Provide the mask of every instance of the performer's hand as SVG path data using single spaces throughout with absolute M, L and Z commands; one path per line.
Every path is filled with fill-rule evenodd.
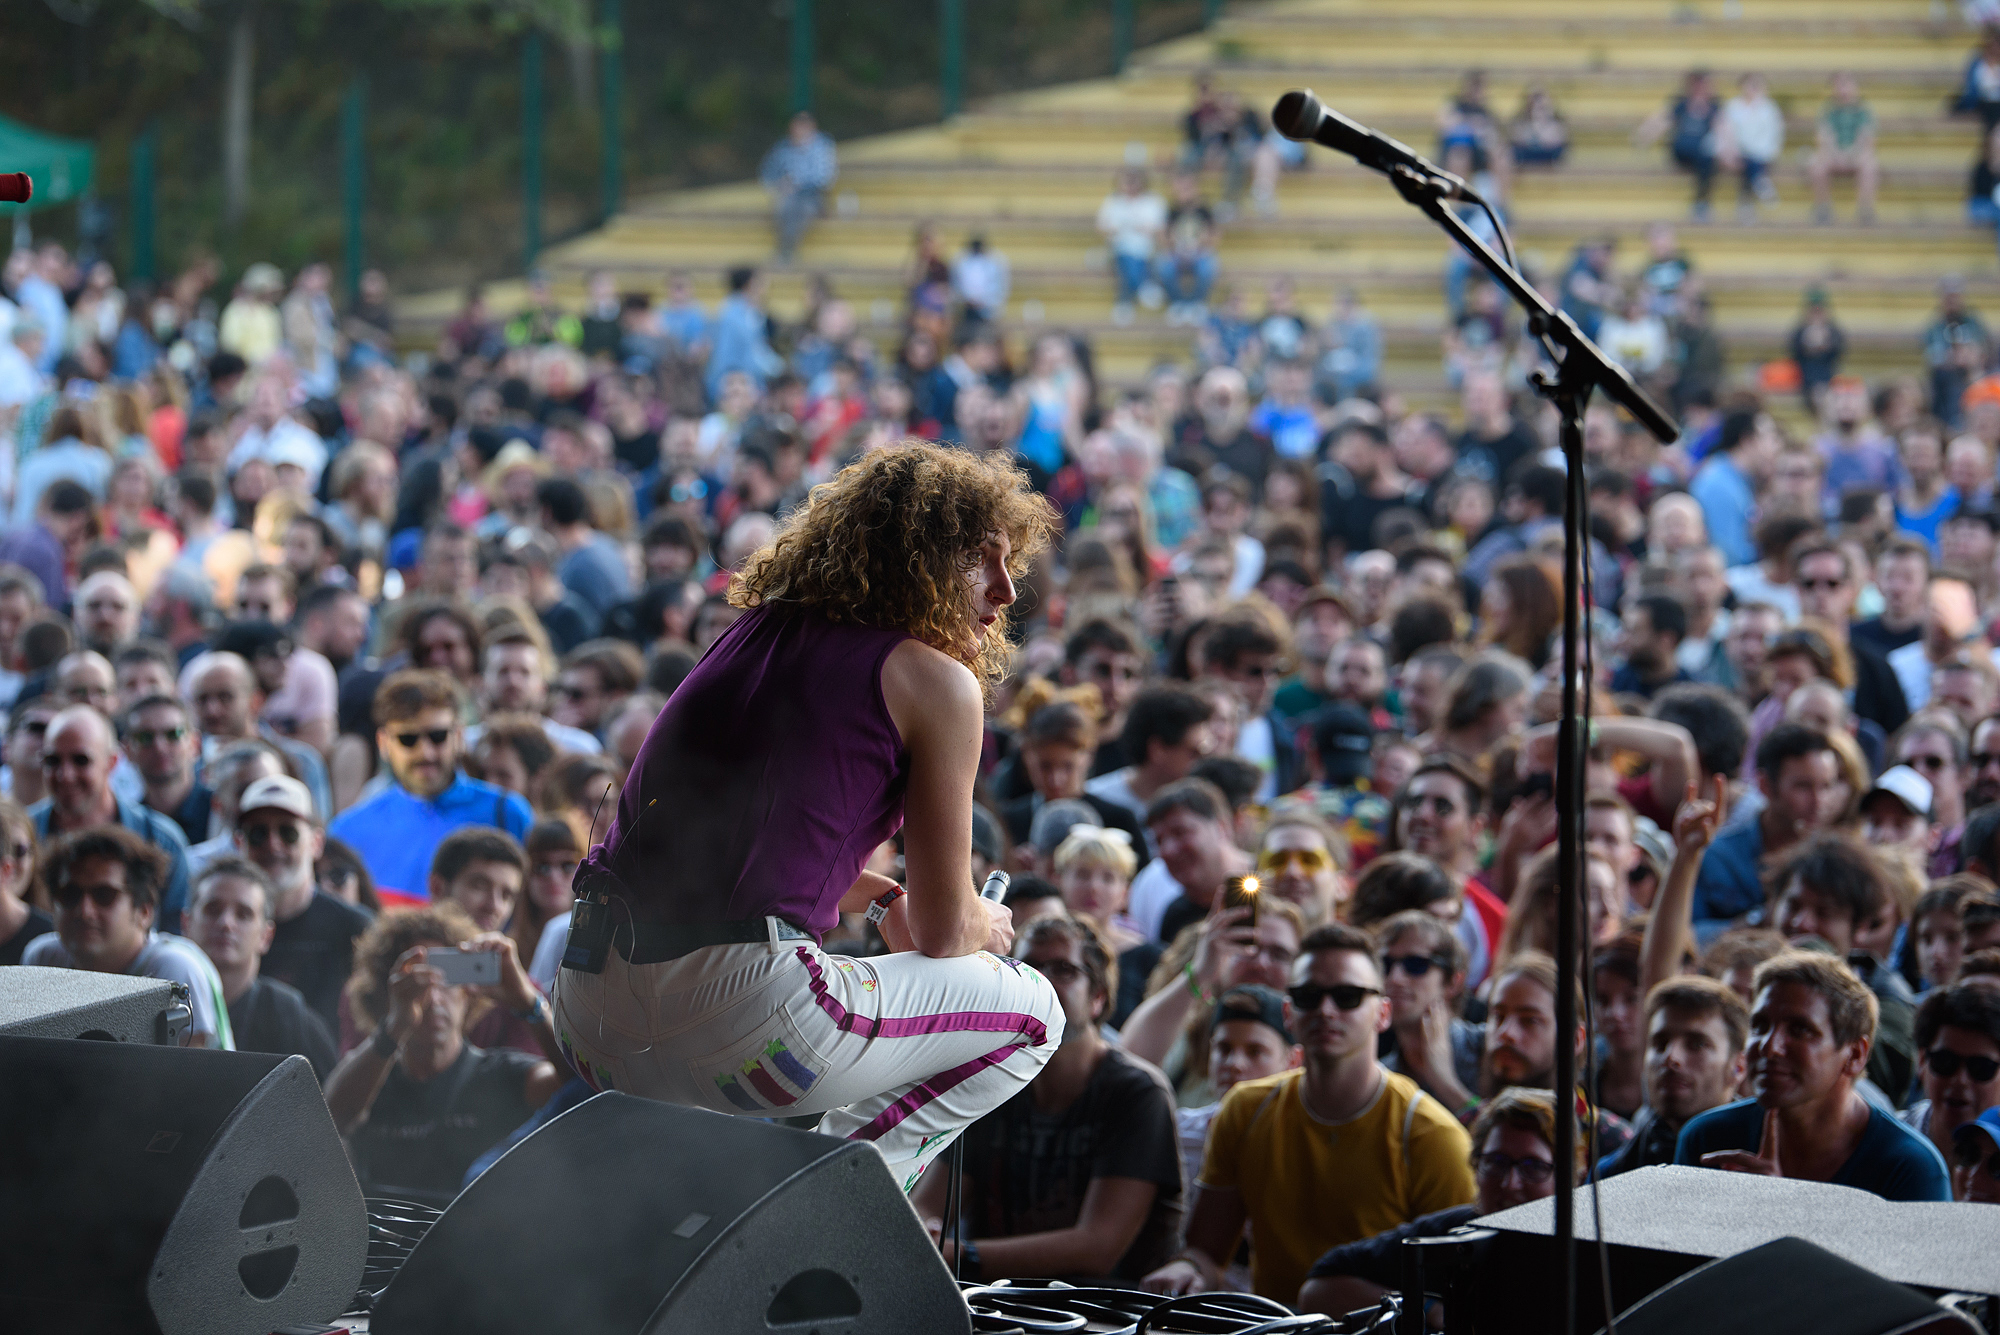
M 1149 1291 L 1175 1296 L 1205 1291 L 1205 1279 L 1200 1269 L 1190 1260 L 1178 1259 L 1154 1271 L 1143 1279 L 1142 1286 Z
M 1016 933 L 1013 921 L 1012 909 L 1004 904 L 982 898 L 978 901 L 987 914 L 989 931 L 987 940 L 983 948 L 989 953 L 1004 957 L 1010 954 Z

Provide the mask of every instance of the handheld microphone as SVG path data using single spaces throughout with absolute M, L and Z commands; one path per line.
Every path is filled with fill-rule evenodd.
M 1450 183 L 1447 197 L 1464 200 L 1475 198 L 1463 179 L 1440 168 L 1406 145 L 1350 119 L 1323 105 L 1311 90 L 1295 90 L 1282 95 L 1273 108 L 1271 120 L 1280 133 L 1295 141 L 1310 141 L 1351 156 L 1364 166 L 1387 175 L 1402 166 L 1426 177 Z
M 988 877 L 980 893 L 982 899 L 997 902 L 1002 901 L 1010 885 L 1010 877 L 1004 870 L 995 869 Z
M 29 175 L 23 171 L 13 173 L 0 173 L 0 203 L 10 203 L 23 204 L 29 202 L 33 193 L 33 182 Z

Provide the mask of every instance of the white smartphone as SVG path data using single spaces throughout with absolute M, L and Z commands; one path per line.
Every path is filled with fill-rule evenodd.
M 500 980 L 500 956 L 492 952 L 473 952 L 447 947 L 432 947 L 426 951 L 425 963 L 438 971 L 446 984 L 456 986 L 462 985 L 483 986 L 497 985 Z

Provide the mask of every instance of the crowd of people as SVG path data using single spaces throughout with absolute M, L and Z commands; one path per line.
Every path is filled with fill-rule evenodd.
M 576 873 L 667 697 L 741 614 L 731 580 L 823 479 L 915 436 L 1018 468 L 1060 518 L 1061 545 L 1020 581 L 1009 679 L 988 712 L 969 878 L 1009 868 L 1019 959 L 1052 982 L 1068 1022 L 1063 1046 L 1026 1091 L 968 1132 L 963 1207 L 937 1240 L 970 1277 L 1107 1276 L 1171 1291 L 1233 1286 L 1332 1312 L 1396 1286 L 1396 1243 L 1602 1175 L 1673 1162 L 1840 1183 L 1900 1200 L 2000 1200 L 2000 513 L 1994 498 L 2000 403 L 1977 318 L 1948 290 L 1929 380 L 1817 380 L 1820 435 L 1793 439 L 1756 395 L 1712 386 L 1675 395 L 1686 431 L 1665 448 L 1600 405 L 1585 420 L 1593 606 L 1585 979 L 1590 1025 L 1558 1034 L 1553 775 L 1564 475 L 1550 411 L 1520 393 L 1519 367 L 1465 354 L 1457 422 L 1382 393 L 1360 341 L 1308 326 L 1282 287 L 1239 346 L 1115 392 L 1098 383 L 1088 341 L 1048 331 L 1023 348 L 1005 325 L 1006 262 L 979 243 L 951 262 L 921 235 L 899 346 L 884 356 L 825 283 L 796 325 L 770 315 L 755 268 L 734 269 L 714 310 L 676 276 L 661 303 L 596 276 L 579 311 L 538 283 L 511 315 L 473 297 L 426 356 L 402 357 L 382 276 L 338 310 L 324 269 L 248 268 L 217 310 L 212 265 L 151 289 L 50 245 L 14 252 L 0 277 L 0 492 L 0 701 L 8 706 L 0 803 L 0 962 L 172 978 L 190 989 L 193 1043 L 306 1056 L 370 1194 L 447 1202 L 500 1146 L 588 1094 L 549 1010 Z M 1607 256 L 1582 256 L 1563 293 L 1600 310 L 1604 338 L 1689 289 L 1691 266 L 1659 231 L 1631 302 L 1612 300 Z M 497 955 L 497 985 L 453 986 L 428 953 L 444 947 Z M 814 128 L 797 123 L 769 181 L 816 169 Z M 1573 1044 L 1591 1075 L 1577 1102 L 1552 1090 L 1558 1044 Z M 1133 266 L 1131 282 L 1188 294 L 1201 271 Z M 1555 1165 L 1556 1120 L 1577 1106 L 1584 1155 Z M 882 944 L 858 915 L 827 943 L 862 955 Z M 1260 167 L 1227 136 L 1212 151 L 1253 185 Z M 1235 337 L 1209 313 L 1196 326 L 1203 351 Z M 935 1217 L 947 1194 L 934 1172 L 914 1196 Z M 870 864 L 898 874 L 894 840 Z

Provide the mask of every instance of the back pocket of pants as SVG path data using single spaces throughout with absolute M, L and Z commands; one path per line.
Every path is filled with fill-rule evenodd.
M 753 1031 L 714 1051 L 688 1060 L 689 1075 L 704 1092 L 713 1091 L 715 1106 L 754 1116 L 785 1116 L 790 1107 L 806 1099 L 826 1075 L 826 1065 L 820 1055 L 803 1039 L 787 1008 L 781 1006 Z

